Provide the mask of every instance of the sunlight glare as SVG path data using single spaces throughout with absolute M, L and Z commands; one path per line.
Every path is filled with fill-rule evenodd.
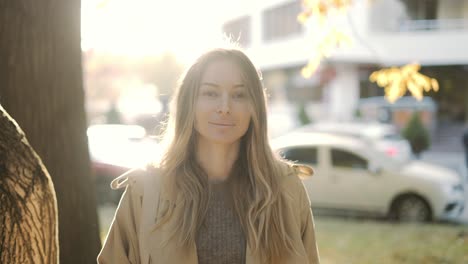
M 214 13 L 210 10 L 222 10 L 221 4 L 216 0 L 184 1 L 138 0 L 133 1 L 125 0 L 108 0 L 104 1 L 88 0 L 82 0 L 82 50 L 86 51 L 91 49 L 104 52 L 134 56 L 139 56 L 160 54 L 164 52 L 173 52 L 182 63 L 191 60 L 201 52 L 220 43 L 221 39 L 221 26 L 222 12 Z

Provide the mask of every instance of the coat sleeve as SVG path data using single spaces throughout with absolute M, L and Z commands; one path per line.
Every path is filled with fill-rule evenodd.
M 301 204 L 302 202 L 301 217 L 302 240 L 306 252 L 309 264 L 319 264 L 320 262 L 318 247 L 316 242 L 315 229 L 315 225 L 312 211 L 307 193 L 304 186 L 301 191 Z
M 140 264 L 138 237 L 139 219 L 141 207 L 140 198 L 135 185 L 130 182 L 126 187 L 126 189 L 122 196 L 106 239 L 102 249 L 97 258 L 97 263 L 102 264 Z
M 303 216 L 302 238 L 309 262 L 307 263 L 312 264 L 316 264 L 320 263 L 319 257 L 319 253 L 316 241 L 315 234 L 315 227 L 312 212 L 310 208 L 309 209 L 304 211 Z

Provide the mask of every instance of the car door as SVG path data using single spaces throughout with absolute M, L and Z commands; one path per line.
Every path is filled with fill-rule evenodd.
M 330 171 L 330 178 L 332 182 L 331 193 L 333 194 L 330 203 L 337 208 L 368 211 L 379 211 L 380 204 L 379 194 L 382 190 L 381 178 L 378 173 L 374 173 L 369 170 L 369 160 L 364 156 L 353 151 L 336 147 L 330 147 L 329 151 Z
M 314 175 L 303 179 L 304 185 L 308 193 L 312 206 L 321 206 L 325 205 L 329 199 L 329 194 L 330 182 L 328 178 L 327 179 L 326 167 L 324 163 L 325 155 L 323 148 L 315 146 L 299 146 L 297 147 L 290 147 L 280 150 L 279 154 L 286 159 L 298 163 L 309 165 L 314 169 Z

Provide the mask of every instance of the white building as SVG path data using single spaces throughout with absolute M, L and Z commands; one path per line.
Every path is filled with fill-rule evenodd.
M 265 84 L 270 91 L 273 101 L 286 95 L 289 101 L 304 101 L 313 108 L 314 119 L 348 120 L 352 118 L 360 98 L 383 95 L 383 89 L 368 81 L 369 74 L 380 67 L 418 62 L 423 66 L 424 73 L 439 80 L 441 91 L 435 95 L 430 95 L 438 102 L 439 116 L 458 121 L 467 120 L 468 104 L 468 0 L 355 0 L 343 27 L 350 33 L 354 43 L 352 47 L 339 49 L 326 59 L 315 76 L 307 80 L 301 77 L 300 70 L 315 51 L 306 39 L 311 37 L 310 32 L 296 21 L 301 9 L 301 0 L 241 0 L 231 4 L 222 30 L 238 39 L 249 55 L 264 73 Z

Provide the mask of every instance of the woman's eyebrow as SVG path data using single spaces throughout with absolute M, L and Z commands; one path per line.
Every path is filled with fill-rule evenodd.
M 210 82 L 203 82 L 202 85 L 218 88 L 220 87 L 220 85 Z M 244 84 L 237 84 L 232 87 L 233 88 L 241 88 L 245 87 Z
M 220 86 L 214 83 L 208 82 L 207 82 L 203 82 L 202 85 L 214 87 L 218 88 Z

